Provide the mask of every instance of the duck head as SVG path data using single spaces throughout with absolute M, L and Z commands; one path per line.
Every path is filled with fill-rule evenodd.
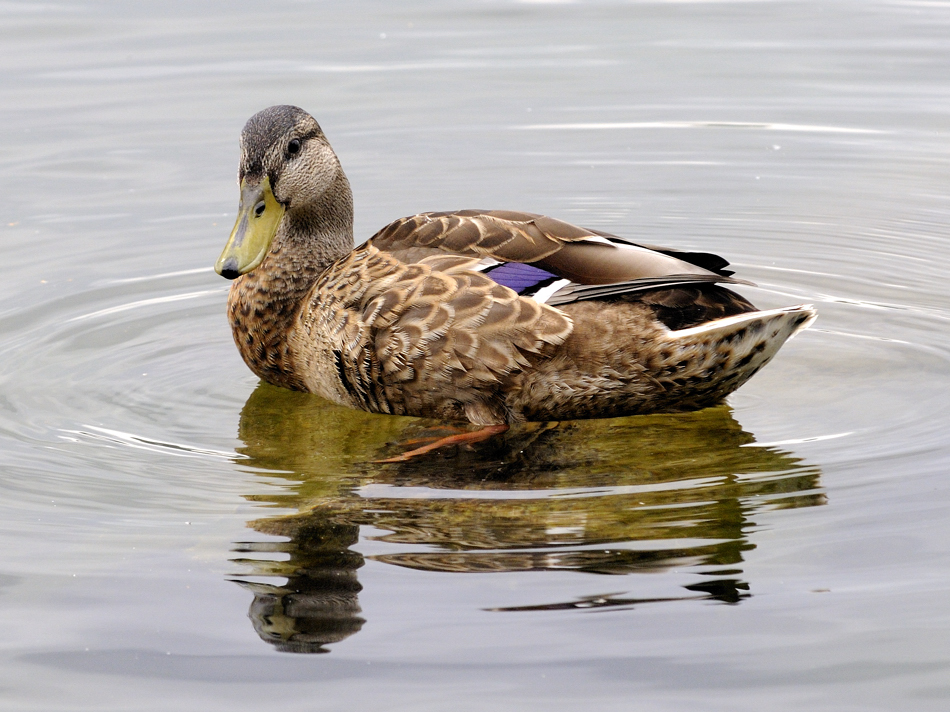
M 352 246 L 352 199 L 349 186 L 338 159 L 315 119 L 299 107 L 282 105 L 268 108 L 254 115 L 246 124 L 241 135 L 241 158 L 238 177 L 241 193 L 236 222 L 224 250 L 215 265 L 216 272 L 228 279 L 234 279 L 255 269 L 265 260 L 276 240 L 319 236 L 324 233 L 338 234 Z

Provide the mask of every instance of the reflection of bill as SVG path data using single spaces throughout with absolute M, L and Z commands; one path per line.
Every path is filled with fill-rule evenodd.
M 287 552 L 291 557 L 286 561 L 234 561 L 253 565 L 257 576 L 285 576 L 287 581 L 282 586 L 238 581 L 255 594 L 248 614 L 259 636 L 282 651 L 311 653 L 328 652 L 325 645 L 341 641 L 359 631 L 364 622 L 358 600 L 358 594 L 361 588 L 355 572 L 364 562 L 363 557 L 347 548 L 358 541 L 358 526 L 337 526 L 314 518 L 283 522 L 280 531 L 292 541 L 275 546 L 258 542 L 239 545 L 239 550 L 261 552 L 261 550 Z
M 262 474 L 286 482 L 249 499 L 298 510 L 297 514 L 251 521 L 256 531 L 288 537 L 289 542 L 245 545 L 257 551 L 286 551 L 290 561 L 248 560 L 246 576 L 285 576 L 288 582 L 280 587 L 246 584 L 256 592 L 250 615 L 260 636 L 286 650 L 319 650 L 360 630 L 356 574 L 363 558 L 348 548 L 357 541 L 360 524 L 389 532 L 378 538 L 393 549 L 372 558 L 408 568 L 448 572 L 578 571 L 601 574 L 629 574 L 689 566 L 700 579 L 685 587 L 689 593 L 668 598 L 640 598 L 622 595 L 565 602 L 543 602 L 513 610 L 588 608 L 696 598 L 735 603 L 749 595 L 738 566 L 752 545 L 747 536 L 751 515 L 765 508 L 805 507 L 824 503 L 817 469 L 782 451 L 756 445 L 724 406 L 693 413 L 518 426 L 484 443 L 436 452 L 404 463 L 384 464 L 374 462 L 409 445 L 444 436 L 451 428 L 413 419 L 377 416 L 332 406 L 315 397 L 261 385 L 242 411 L 239 435 L 246 463 Z

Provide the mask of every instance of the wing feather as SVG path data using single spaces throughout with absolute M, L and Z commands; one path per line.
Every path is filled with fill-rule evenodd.
M 459 399 L 471 398 L 471 387 L 489 387 L 530 364 L 532 355 L 564 342 L 574 328 L 571 320 L 565 313 L 522 296 L 471 268 L 478 260 L 447 255 L 408 265 L 368 243 L 328 269 L 317 285 L 318 299 L 330 297 L 341 301 L 333 310 L 321 304 L 320 313 L 334 312 L 339 323 L 326 325 L 326 333 L 333 334 L 334 350 L 342 354 L 337 360 L 337 373 L 346 392 L 364 407 L 375 405 L 385 412 L 418 412 L 432 401 L 444 402 L 448 393 L 459 392 Z M 360 251 L 370 254 L 358 260 L 353 256 Z
M 502 262 L 527 262 L 578 285 L 611 285 L 610 289 L 602 292 L 579 289 L 572 291 L 580 298 L 593 298 L 599 294 L 616 294 L 625 291 L 650 288 L 655 285 L 713 282 L 728 283 L 748 283 L 731 277 L 726 259 L 709 253 L 687 252 L 641 244 L 609 233 L 583 228 L 542 215 L 510 211 L 463 210 L 455 212 L 425 213 L 397 220 L 381 230 L 369 241 L 376 247 L 407 263 L 437 259 L 440 253 L 475 259 L 488 257 Z M 441 263 L 433 262 L 434 268 L 441 269 Z

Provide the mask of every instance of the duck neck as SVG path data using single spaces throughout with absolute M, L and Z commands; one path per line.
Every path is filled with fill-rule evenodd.
M 341 172 L 338 178 L 317 202 L 302 210 L 288 210 L 279 227 L 267 256 L 255 270 L 234 280 L 229 295 L 229 317 L 235 342 L 244 360 L 254 373 L 269 383 L 297 390 L 304 390 L 303 381 L 295 371 L 287 339 L 293 329 L 301 304 L 316 280 L 332 263 L 350 252 L 353 246 L 353 214 L 352 195 L 346 177 Z

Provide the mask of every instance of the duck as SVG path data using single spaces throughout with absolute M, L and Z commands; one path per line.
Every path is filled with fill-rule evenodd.
M 719 255 L 657 246 L 525 211 L 470 209 L 419 214 L 395 220 L 354 248 L 352 190 L 337 156 L 316 119 L 301 108 L 281 104 L 252 115 L 241 132 L 239 172 L 240 200 L 236 223 L 214 269 L 232 282 L 226 306 L 233 337 L 244 362 L 259 378 L 275 386 L 312 393 L 339 405 L 375 413 L 433 418 L 475 425 L 493 434 L 515 424 L 696 410 L 719 404 L 770 361 L 786 341 L 817 318 L 810 304 L 760 311 L 729 286 L 743 283 Z

